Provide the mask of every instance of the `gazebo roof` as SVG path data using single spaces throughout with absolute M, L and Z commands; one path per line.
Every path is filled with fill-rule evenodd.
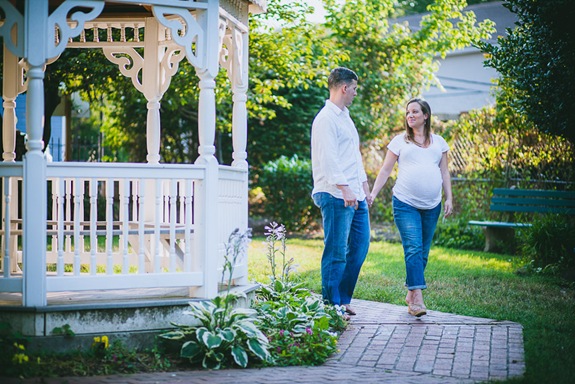
M 152 12 L 149 5 L 133 3 L 117 2 L 106 1 L 104 9 L 100 15 L 100 17 L 112 17 L 117 18 L 122 17 L 153 17 Z M 249 2 L 249 12 L 254 14 L 265 12 L 266 10 L 267 0 L 225 0 L 221 2 L 223 3 L 227 2 L 232 4 Z M 49 0 L 49 8 L 50 12 L 58 8 L 65 0 Z M 10 1 L 21 14 L 24 10 L 24 1 L 10 0 Z M 183 1 L 181 5 L 185 5 Z

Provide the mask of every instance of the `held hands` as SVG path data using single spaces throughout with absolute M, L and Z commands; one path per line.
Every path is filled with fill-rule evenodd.
M 336 185 L 342 192 L 345 207 L 352 206 L 357 210 L 359 203 L 356 196 L 349 186 L 345 185 Z M 372 190 L 371 194 L 366 186 L 365 190 L 366 194 L 366 203 L 368 204 L 368 208 L 372 206 L 374 201 L 377 194 L 374 194 Z
M 367 202 L 370 209 L 373 204 L 377 195 L 378 194 L 374 194 L 373 191 L 368 195 L 367 196 Z
M 366 197 L 366 201 L 368 205 L 368 207 L 371 207 L 373 203 L 374 199 L 374 198 L 371 194 L 367 194 Z

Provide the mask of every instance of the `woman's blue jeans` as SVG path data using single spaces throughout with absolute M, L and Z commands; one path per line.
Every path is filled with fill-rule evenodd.
M 314 202 L 321 210 L 323 219 L 324 239 L 324 249 L 321 262 L 322 295 L 325 302 L 336 305 L 344 305 L 350 303 L 357 282 L 361 267 L 367 255 L 370 241 L 370 226 L 368 205 L 365 200 L 359 202 L 357 211 L 353 206 L 345 207 L 344 200 L 335 197 L 328 193 L 320 192 L 313 195 Z
M 431 244 L 437 223 L 441 210 L 441 202 L 434 208 L 428 210 L 415 208 L 408 204 L 402 202 L 394 196 L 392 201 L 394 220 L 399 231 L 404 251 L 404 255 L 406 268 L 406 283 L 408 290 L 423 289 L 427 289 L 424 273 L 427 264 Z

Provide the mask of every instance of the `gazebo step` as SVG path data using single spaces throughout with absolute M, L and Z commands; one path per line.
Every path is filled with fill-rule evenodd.
M 107 336 L 111 343 L 115 339 L 122 339 L 123 345 L 137 347 L 151 347 L 155 340 L 155 335 L 170 328 L 170 321 L 192 324 L 192 319 L 183 313 L 188 310 L 190 301 L 206 300 L 207 299 L 190 298 L 186 288 L 172 289 L 76 292 L 52 294 L 46 307 L 28 308 L 16 305 L 6 306 L 6 295 L 0 296 L 0 301 L 3 305 L 0 314 L 0 322 L 9 323 L 12 332 L 19 332 L 29 339 L 28 350 L 37 351 L 48 350 L 56 352 L 90 348 L 94 337 Z M 249 297 L 236 303 L 240 307 L 248 307 L 259 285 L 253 284 L 245 286 L 233 287 L 235 291 L 242 291 Z M 73 338 L 53 334 L 54 328 L 61 328 L 66 325 L 74 334 Z

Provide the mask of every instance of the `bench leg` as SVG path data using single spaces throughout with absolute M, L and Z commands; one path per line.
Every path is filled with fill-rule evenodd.
M 484 252 L 515 252 L 515 229 L 507 227 L 484 227 L 485 240 L 485 245 Z

